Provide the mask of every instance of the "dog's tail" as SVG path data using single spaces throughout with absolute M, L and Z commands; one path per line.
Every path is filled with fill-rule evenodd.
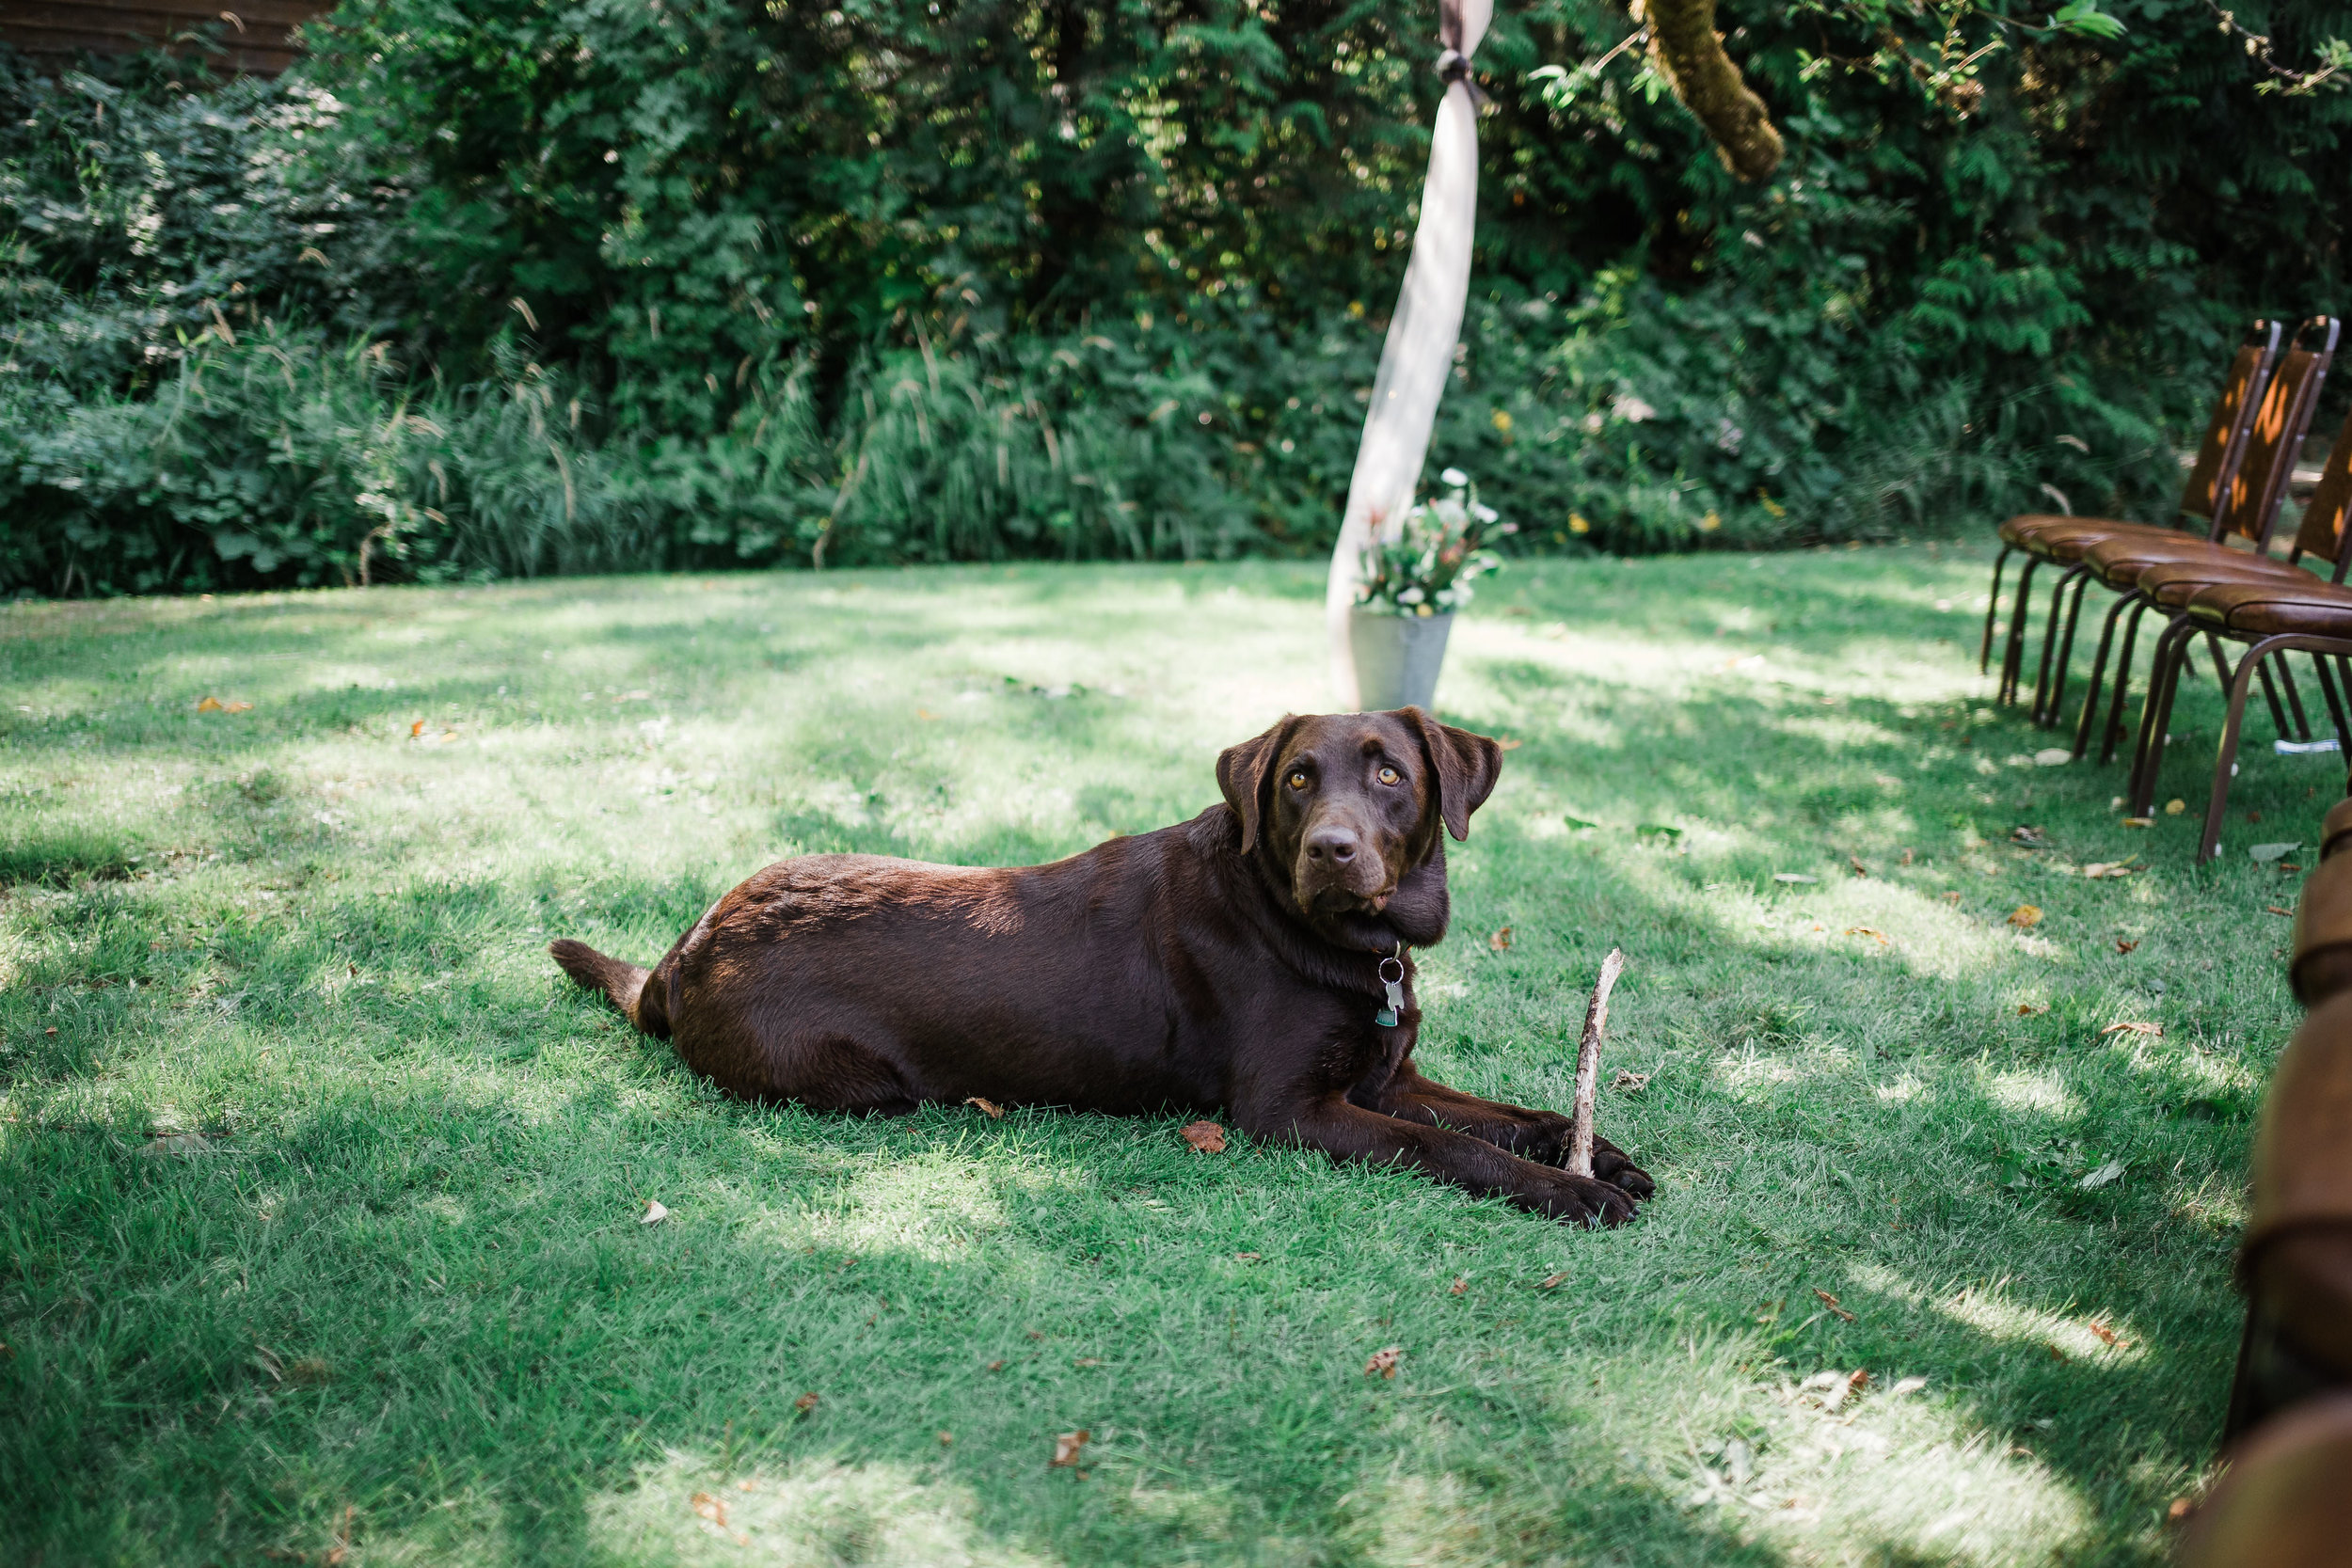
M 635 1025 L 647 1034 L 665 1037 L 671 1032 L 666 1006 L 666 986 L 648 985 L 652 971 L 609 957 L 575 940 L 560 939 L 550 942 L 548 951 L 561 967 L 582 988 L 602 990 Z

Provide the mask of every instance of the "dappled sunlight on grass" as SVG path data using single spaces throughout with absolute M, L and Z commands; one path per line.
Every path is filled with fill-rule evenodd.
M 356 1560 L 1515 1563 L 1726 1564 L 2154 1561 L 2163 1510 L 2208 1463 L 2236 1321 L 2227 1274 L 2259 1087 L 2294 1012 L 2279 974 L 2292 879 L 2239 859 L 2192 869 L 2188 818 L 2123 829 L 2109 771 L 2030 765 L 2045 737 L 1987 704 L 1973 664 L 1983 562 L 1894 548 L 1786 557 L 1517 563 L 1459 624 L 1440 701 L 1448 717 L 1518 742 L 1452 867 L 1454 936 L 1420 955 L 1425 1067 L 1476 1093 L 1565 1106 L 1586 985 L 1611 945 L 1629 953 L 1604 1062 L 1599 1124 L 1659 1177 L 1662 1194 L 1629 1230 L 1574 1232 L 1410 1178 L 1247 1143 L 1195 1156 L 1165 1119 L 932 1107 L 898 1122 L 730 1103 L 552 973 L 544 943 L 565 934 L 647 963 L 735 880 L 787 852 L 857 849 L 969 863 L 1037 862 L 1189 816 L 1216 799 L 1216 751 L 1323 697 L 1319 573 L 1310 567 L 972 570 L 628 579 L 0 610 L 13 704 L 0 719 L 0 1167 L 10 1190 L 0 1312 L 17 1421 L 0 1465 L 63 1477 L 12 1529 L 52 1556 L 176 1560 L 328 1551 L 352 1509 Z M 2265 837 L 2310 835 L 2334 778 L 2258 753 L 2237 798 Z M 1089 1430 L 1086 1478 L 1046 1465 L 1057 1432 Z M 1870 1372 L 1834 1410 L 1808 1378 Z M 2185 696 L 2183 726 L 2211 730 L 2211 690 Z M 1361 1370 L 1389 1344 L 1404 1350 L 1393 1382 Z

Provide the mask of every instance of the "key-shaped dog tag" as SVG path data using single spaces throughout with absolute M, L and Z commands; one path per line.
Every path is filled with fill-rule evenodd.
M 1398 1027 L 1404 1000 L 1403 988 L 1404 969 L 1400 958 L 1392 957 L 1382 961 L 1378 973 L 1386 991 L 1387 1006 L 1375 1014 L 1375 1023 L 1384 1028 Z M 1391 979 L 1389 972 L 1392 965 L 1395 969 L 1395 977 Z

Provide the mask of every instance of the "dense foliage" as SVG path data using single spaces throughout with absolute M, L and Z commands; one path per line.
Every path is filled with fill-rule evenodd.
M 1437 86 L 1427 5 L 1211 0 L 881 0 L 834 10 L 752 0 L 371 0 L 311 30 L 312 59 L 280 83 L 215 83 L 161 58 L 66 71 L 0 55 L 0 588 L 53 593 L 659 565 L 1300 551 L 1327 547 L 1409 232 Z M 2177 477 L 2169 465 L 2243 314 L 2347 308 L 2343 235 L 2352 93 L 2278 93 L 2204 0 L 2115 0 L 2116 39 L 2049 30 L 2050 8 L 1916 9 L 1894 0 L 1728 1 L 1729 46 L 1788 136 L 1788 155 L 1766 185 L 1735 182 L 1628 35 L 1635 24 L 1599 0 L 1548 0 L 1502 12 L 1478 57 L 1487 93 L 1477 285 L 1431 463 L 1469 469 L 1531 547 L 1657 548 L 1708 539 L 1757 544 L 1961 526 L 2023 503 L 2160 511 Z M 2275 4 L 2265 58 L 2315 58 L 2352 28 L 2352 7 Z

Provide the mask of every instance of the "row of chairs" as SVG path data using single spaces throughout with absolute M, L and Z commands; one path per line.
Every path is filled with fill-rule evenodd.
M 2236 1266 L 2249 1303 L 2223 1433 L 2229 1468 L 2192 1523 L 2183 1552 L 2184 1567 L 2339 1568 L 2352 1562 L 2352 799 L 2331 808 L 2322 827 L 2321 862 L 2305 885 L 2296 916 L 2290 980 L 2308 1017 L 2278 1061 L 2255 1143 L 2252 1209 Z
M 2032 721 L 2047 728 L 2060 722 L 2083 600 L 2094 585 L 2111 594 L 2074 736 L 2073 755 L 2081 760 L 2097 734 L 2103 764 L 2111 762 L 2123 731 L 2132 658 L 2143 617 L 2153 610 L 2162 623 L 2148 671 L 2125 796 L 2128 816 L 2145 816 L 2153 805 L 2174 698 L 2201 640 L 2229 702 L 2198 859 L 2217 853 L 2247 702 L 2258 682 L 2280 736 L 2309 743 L 2312 727 L 2286 655 L 2308 654 L 2344 754 L 2352 755 L 2346 703 L 2352 692 L 2352 604 L 2346 527 L 2352 519 L 2352 420 L 2335 440 L 2284 559 L 2271 553 L 2273 530 L 2341 336 L 2342 323 L 2324 315 L 2306 322 L 2287 342 L 2282 323 L 2261 319 L 2250 326 L 2234 357 L 2179 505 L 2182 526 L 2052 515 L 2021 515 L 2002 526 L 1980 652 L 1980 669 L 1990 669 L 2005 570 L 2010 555 L 2022 555 L 1998 679 L 2000 702 L 2020 700 L 2034 575 L 2045 563 L 2059 574 L 2050 594 L 2032 701 Z M 2120 624 L 2122 634 L 2103 728 L 2097 715 Z M 2224 644 L 2245 649 L 2233 669 Z

